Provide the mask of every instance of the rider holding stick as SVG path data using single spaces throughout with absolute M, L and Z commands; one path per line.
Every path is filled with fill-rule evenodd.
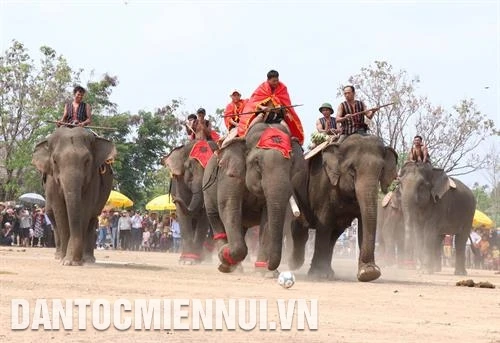
M 66 125 L 69 127 L 76 127 L 74 126 L 83 127 L 89 125 L 91 122 L 91 106 L 83 102 L 83 98 L 86 92 L 84 88 L 80 86 L 76 86 L 73 91 L 74 97 L 73 102 L 65 104 L 63 117 L 57 123 L 58 128 L 60 125 L 71 124 L 73 125 Z
M 365 104 L 361 101 L 355 99 L 355 90 L 354 86 L 350 85 L 344 87 L 343 90 L 346 101 L 342 102 L 338 107 L 336 119 L 337 125 L 341 125 L 342 133 L 339 142 L 343 141 L 348 136 L 355 133 L 366 134 L 368 127 L 365 122 L 365 117 L 371 120 L 378 108 L 367 110 Z

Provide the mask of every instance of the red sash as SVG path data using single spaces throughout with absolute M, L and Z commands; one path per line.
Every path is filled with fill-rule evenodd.
M 207 140 L 199 140 L 199 141 L 195 143 L 189 155 L 190 158 L 194 158 L 195 159 L 201 164 L 203 168 L 205 168 L 209 160 L 213 154 L 213 152 Z

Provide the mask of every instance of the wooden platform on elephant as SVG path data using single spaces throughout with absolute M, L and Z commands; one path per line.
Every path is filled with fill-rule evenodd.
M 317 146 L 304 154 L 304 159 L 309 159 L 316 155 L 323 150 L 331 143 L 338 139 L 340 137 L 337 135 L 333 136 L 332 136 L 322 143 L 321 143 Z

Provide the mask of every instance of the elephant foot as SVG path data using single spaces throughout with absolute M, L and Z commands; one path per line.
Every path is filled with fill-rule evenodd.
M 59 250 L 60 251 L 56 251 L 54 255 L 55 259 L 60 260 L 63 258 L 62 252 Z
M 66 258 L 62 259 L 61 264 L 64 266 L 81 266 L 83 263 L 83 261 L 78 261 L 64 257 Z
M 359 281 L 363 282 L 367 282 L 372 281 L 377 279 L 381 276 L 381 272 L 379 267 L 373 262 L 368 262 L 370 263 L 362 264 L 359 268 L 357 277 Z
M 185 265 L 194 265 L 199 264 L 201 263 L 201 259 L 200 255 L 191 253 L 182 253 L 179 259 L 179 263 Z
M 308 277 L 312 279 L 313 280 L 333 280 L 335 274 L 331 266 L 326 266 L 322 268 L 316 267 L 311 267 L 308 272 Z
M 232 257 L 231 255 L 231 251 L 228 245 L 225 245 L 219 250 L 218 255 L 219 259 L 222 265 L 228 265 L 232 266 L 240 264 L 241 260 L 237 260 Z M 244 259 L 245 256 L 244 255 L 242 259 Z
M 93 255 L 88 254 L 84 254 L 83 258 L 83 262 L 88 263 L 95 263 L 96 261 L 96 259 L 94 255 L 92 254 Z
M 463 275 L 463 276 L 467 275 L 467 270 L 466 272 L 465 268 L 463 269 L 455 269 L 454 274 L 455 275 Z
M 223 273 L 231 273 L 235 271 L 236 270 L 242 270 L 242 268 L 240 264 L 230 265 L 221 263 L 218 267 L 218 270 Z

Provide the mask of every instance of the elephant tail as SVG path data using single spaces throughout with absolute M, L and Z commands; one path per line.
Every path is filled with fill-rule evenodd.
M 476 257 L 480 256 L 480 254 L 479 249 L 475 246 L 473 241 L 472 240 L 471 236 L 469 234 L 469 239 L 471 244 L 470 245 L 471 249 L 473 253 Z

